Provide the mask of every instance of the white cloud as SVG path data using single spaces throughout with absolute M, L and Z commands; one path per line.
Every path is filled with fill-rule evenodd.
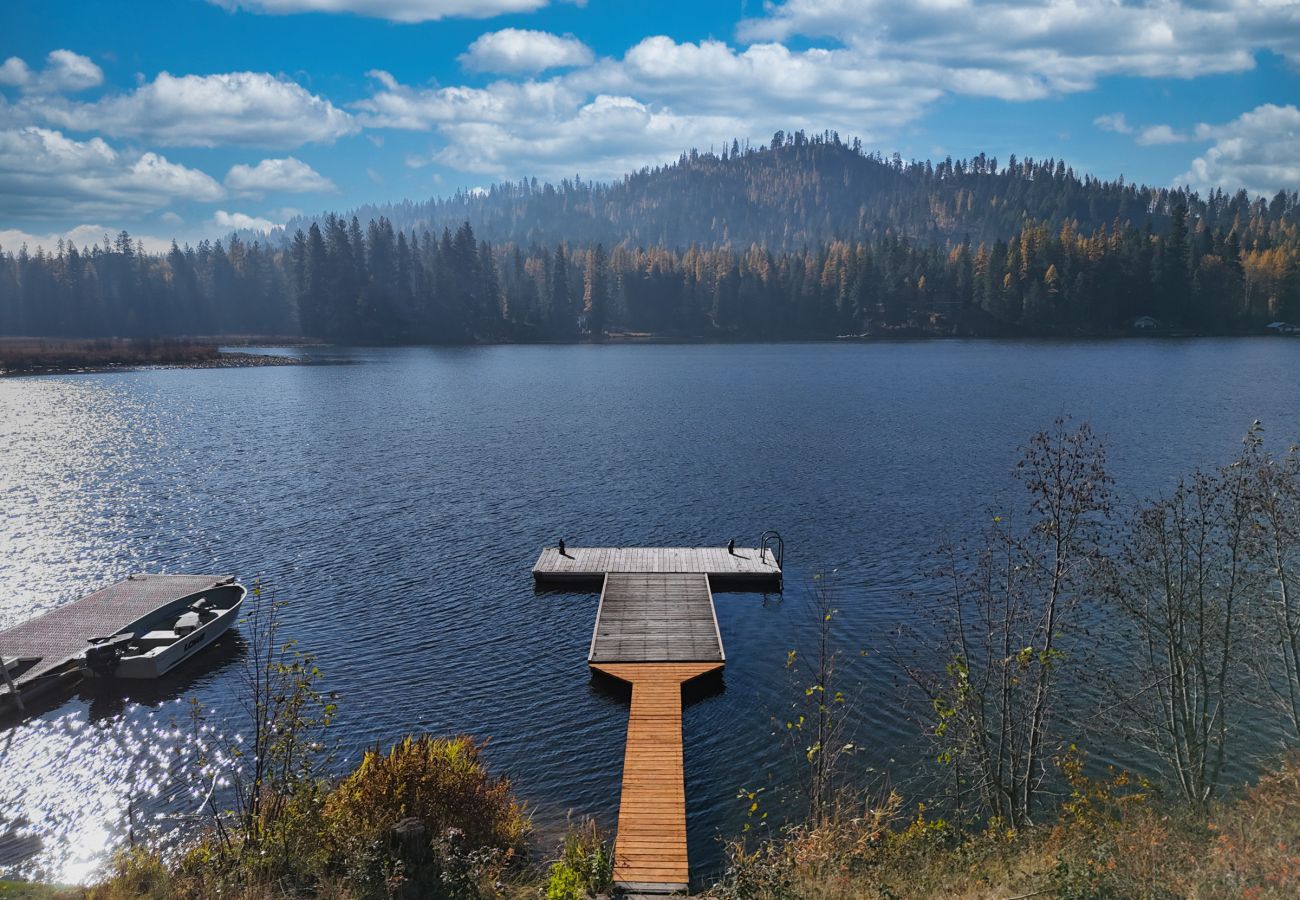
M 456 17 L 471 18 L 487 18 L 503 14 L 532 12 L 547 5 L 550 0 L 208 0 L 213 3 L 233 11 L 237 9 L 269 14 L 318 13 L 346 13 L 406 23 L 424 22 Z
M 572 35 L 561 36 L 542 31 L 509 28 L 484 34 L 475 40 L 459 59 L 466 68 L 477 71 L 501 73 L 535 73 L 554 68 L 588 65 L 595 59 L 591 49 Z
M 113 137 L 141 138 L 166 146 L 212 146 L 233 144 L 278 147 L 292 147 L 315 142 L 329 142 L 359 130 L 349 114 L 294 82 L 265 73 L 247 72 L 176 76 L 163 72 L 154 79 L 125 94 L 112 95 L 87 104 L 52 98 L 23 102 L 14 106 L 24 114 L 71 131 L 97 131 Z
M 85 141 L 74 140 L 55 130 L 33 127 L 0 131 L 0 207 L 16 218 L 90 217 L 131 215 L 163 208 L 175 198 L 211 202 L 225 196 L 222 186 L 204 172 L 177 164 L 154 152 L 120 153 L 98 137 Z
M 330 192 L 338 190 L 333 182 L 302 161 L 291 156 L 283 159 L 264 159 L 255 166 L 237 164 L 230 169 L 225 179 L 225 187 L 241 193 L 258 194 L 270 192 Z
M 74 245 L 79 249 L 97 245 L 104 246 L 106 241 L 110 244 L 120 228 L 110 229 L 100 224 L 82 224 L 65 231 L 37 234 L 17 229 L 0 229 L 0 247 L 8 251 L 15 251 L 25 245 L 32 253 L 39 247 L 53 252 L 60 240 Z M 153 253 L 164 252 L 170 248 L 171 238 L 152 235 L 131 233 L 132 240 L 141 242 L 147 251 Z
M 1174 130 L 1171 126 L 1163 124 L 1147 126 L 1135 126 L 1129 123 L 1123 113 L 1116 113 L 1100 116 L 1093 120 L 1093 124 L 1101 130 L 1120 134 L 1135 135 L 1134 141 L 1138 144 L 1144 146 L 1168 144 L 1186 142 L 1190 137 Z
M 1300 109 L 1293 105 L 1264 104 L 1223 125 L 1200 124 L 1196 130 L 1195 139 L 1214 142 L 1211 147 L 1192 161 L 1188 170 L 1175 181 L 1202 190 L 1218 187 L 1230 192 L 1245 187 L 1250 193 L 1271 196 L 1281 189 L 1300 190 Z
M 0 67 L 0 85 L 16 87 L 27 93 L 51 93 L 76 92 L 100 85 L 103 81 L 103 72 L 93 61 L 86 57 L 65 49 L 58 49 L 47 54 L 45 67 L 38 72 L 31 69 L 24 60 L 17 57 L 9 57 Z
M 1131 133 L 1133 129 L 1127 122 L 1125 115 L 1121 113 L 1114 113 L 1100 116 L 1093 120 L 1093 124 L 1101 130 L 1115 133 L 1126 134 Z
M 213 215 L 213 223 L 217 228 L 224 229 L 228 231 L 245 230 L 268 232 L 275 228 L 282 227 L 283 222 L 274 222 L 266 218 L 251 216 L 243 213 L 218 210 Z
M 438 162 L 458 169 L 501 177 L 582 175 L 595 178 L 616 177 L 631 169 L 669 160 L 690 146 L 715 146 L 736 136 L 766 141 L 776 129 L 803 128 L 818 132 L 828 128 L 869 137 L 875 129 L 892 131 L 920 116 L 943 91 L 926 83 L 924 65 L 862 68 L 848 51 L 819 49 L 795 51 L 778 44 L 758 44 L 739 51 L 718 40 L 684 44 L 659 36 L 645 39 L 627 51 L 622 60 L 608 59 L 545 80 L 497 81 L 485 87 L 420 88 L 399 84 L 388 72 L 372 72 L 378 87 L 368 99 L 356 104 L 359 121 L 368 126 L 435 131 L 444 139 L 440 147 L 407 163 Z
M 743 40 L 787 40 L 794 37 L 832 39 L 855 51 L 868 66 L 923 61 L 945 70 L 948 87 L 958 93 L 983 93 L 1010 99 L 1026 99 L 1088 89 L 1104 76 L 1187 77 L 1251 69 L 1257 50 L 1270 50 L 1300 62 L 1300 3 L 1247 0 L 1207 0 L 1122 3 L 1111 0 L 1059 0 L 1045 5 L 1014 0 L 921 0 L 911 3 L 883 0 L 788 0 L 765 6 L 765 16 L 744 21 L 738 31 Z
M 30 82 L 32 78 L 32 74 L 29 68 L 21 58 L 15 57 L 8 57 L 0 67 L 0 85 L 20 87 Z
M 1136 138 L 1136 143 L 1143 146 L 1179 143 L 1189 140 L 1188 136 L 1175 131 L 1170 125 L 1159 124 L 1143 128 Z
M 1256 53 L 1268 49 L 1300 62 L 1300 3 L 1261 4 L 1235 0 L 1192 0 L 1127 4 L 1112 0 L 1063 0 L 1044 6 L 1013 0 L 789 0 L 765 5 L 763 16 L 740 23 L 740 46 L 717 40 L 682 42 L 666 36 L 646 37 L 621 56 L 577 64 L 563 73 L 540 78 L 556 35 L 507 29 L 482 36 L 461 59 L 471 69 L 532 73 L 528 78 L 505 78 L 480 87 L 403 85 L 386 72 L 372 71 L 377 87 L 352 109 L 363 126 L 431 131 L 437 136 L 428 151 L 408 158 L 408 164 L 437 163 L 497 177 L 581 175 L 600 178 L 671 159 L 690 145 L 703 148 L 737 136 L 764 143 L 776 129 L 834 130 L 872 142 L 895 138 L 945 96 L 972 95 L 1023 101 L 1089 89 L 1106 76 L 1187 77 L 1252 68 Z M 1118 113 L 1095 119 L 1098 128 L 1131 135 L 1145 143 L 1172 142 L 1181 135 L 1169 128 L 1134 126 Z

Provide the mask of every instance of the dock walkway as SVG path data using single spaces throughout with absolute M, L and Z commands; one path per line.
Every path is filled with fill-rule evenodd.
M 782 570 L 770 551 L 751 548 L 579 548 L 545 548 L 532 571 L 536 582 L 600 586 L 601 596 L 588 657 L 590 669 L 631 684 L 632 690 L 614 854 L 614 883 L 626 893 L 651 894 L 683 893 L 689 889 L 682 728 L 682 685 L 696 678 L 722 670 L 726 660 L 713 602 L 713 589 L 718 583 L 755 590 L 781 590 Z
M 725 658 L 707 575 L 700 574 L 634 574 L 610 573 L 605 578 L 589 655 L 589 663 L 614 662 L 724 662 Z
M 70 666 L 72 659 L 88 647 L 88 638 L 111 635 L 167 602 L 234 581 L 232 576 L 139 574 L 0 632 L 0 659 L 17 662 L 9 672 L 23 702 L 30 702 L 54 687 L 76 677 L 75 669 Z M 0 713 L 14 703 L 4 682 L 0 680 Z

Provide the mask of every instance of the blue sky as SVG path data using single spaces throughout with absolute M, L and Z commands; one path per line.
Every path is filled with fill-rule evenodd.
M 1055 157 L 1101 177 L 1266 193 L 1300 188 L 1300 6 L 1296 2 L 1071 0 L 1038 5 L 1012 0 L 785 0 L 743 3 L 510 0 L 178 0 L 121 4 L 19 2 L 0 13 L 0 246 L 45 243 L 66 235 L 84 244 L 124 227 L 155 245 L 283 222 L 296 212 L 349 208 L 368 201 L 417 199 L 521 176 L 604 178 L 738 138 L 764 144 L 777 129 L 833 130 L 862 138 L 868 148 L 915 158 L 973 155 Z

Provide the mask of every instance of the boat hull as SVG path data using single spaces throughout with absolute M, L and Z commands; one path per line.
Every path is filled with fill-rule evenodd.
M 163 649 L 159 653 L 147 656 L 130 656 L 122 658 L 107 677 L 114 679 L 145 680 L 160 678 L 216 641 L 236 620 L 246 595 L 245 589 L 238 585 L 231 585 L 240 591 L 237 601 L 212 619 Z M 83 666 L 86 675 L 97 675 L 93 669 Z

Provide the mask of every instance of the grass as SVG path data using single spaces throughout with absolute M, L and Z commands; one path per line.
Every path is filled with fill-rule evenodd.
M 0 880 L 0 900 L 62 900 L 66 898 L 78 896 L 78 889 L 54 885 L 47 885 L 5 880 Z
M 60 340 L 9 338 L 0 340 L 0 370 L 11 373 L 24 373 L 106 368 L 141 365 L 211 364 L 219 358 L 218 348 L 212 344 L 186 340 L 119 339 Z
M 993 824 L 977 834 L 957 834 L 946 821 L 927 817 L 924 809 L 906 816 L 896 795 L 870 808 L 844 814 L 817 828 L 797 826 L 751 848 L 733 842 L 727 876 L 710 890 L 709 897 L 736 900 L 844 900 L 860 898 L 936 897 L 964 898 L 1041 896 L 1074 900 L 1097 898 L 1288 898 L 1300 895 L 1300 760 L 1292 759 L 1201 817 L 1156 795 L 1149 786 L 1119 772 L 1104 780 L 1083 779 L 1077 767 L 1065 772 L 1072 790 L 1056 821 L 1015 832 Z

